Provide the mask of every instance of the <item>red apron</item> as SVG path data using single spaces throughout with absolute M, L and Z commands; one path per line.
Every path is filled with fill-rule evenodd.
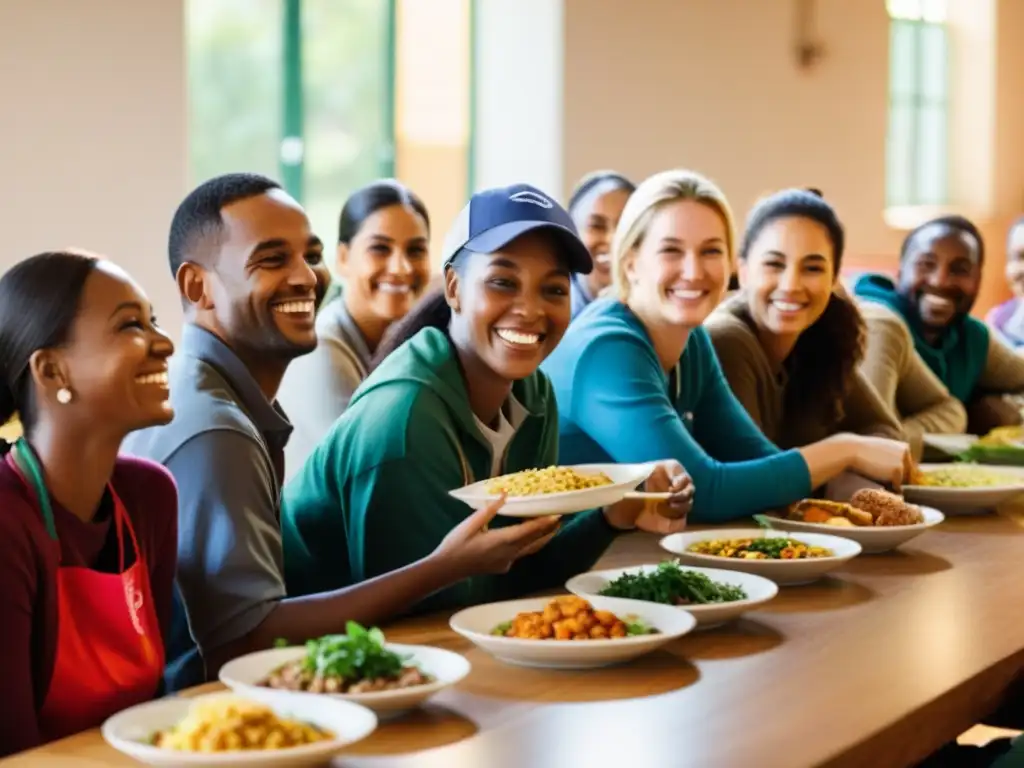
M 164 666 L 164 650 L 150 586 L 148 569 L 124 506 L 112 487 L 107 487 L 113 499 L 119 558 L 118 574 L 109 574 L 82 567 L 59 567 L 57 585 L 58 635 L 53 675 L 38 718 L 42 735 L 48 741 L 99 726 L 109 716 L 125 708 L 149 700 L 156 694 Z M 59 547 L 49 497 L 38 462 L 28 444 L 20 439 L 7 458 L 29 490 L 34 491 L 46 528 Z M 125 571 L 125 531 L 136 555 L 135 563 Z

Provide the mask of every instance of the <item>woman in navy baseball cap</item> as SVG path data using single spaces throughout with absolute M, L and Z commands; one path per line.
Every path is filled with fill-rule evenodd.
M 398 325 L 379 364 L 355 394 L 348 409 L 284 493 L 282 511 L 289 593 L 321 591 L 372 577 L 417 560 L 432 552 L 471 511 L 448 491 L 489 477 L 557 463 L 558 417 L 551 386 L 537 367 L 559 342 L 570 322 L 570 276 L 592 270 L 592 261 L 567 212 L 548 195 L 530 185 L 521 184 L 478 192 L 458 216 L 444 243 L 444 289 L 426 298 Z M 692 496 L 689 479 L 674 461 L 655 472 L 649 488 L 674 493 L 663 516 L 630 502 L 573 516 L 560 528 L 556 518 L 536 519 L 520 525 L 542 527 L 549 535 L 524 547 L 521 560 L 506 574 L 471 577 L 430 597 L 421 607 L 430 610 L 493 600 L 560 584 L 572 575 L 589 569 L 620 531 L 638 527 L 664 532 L 682 529 Z M 344 569 L 338 564 L 338 552 L 347 553 Z

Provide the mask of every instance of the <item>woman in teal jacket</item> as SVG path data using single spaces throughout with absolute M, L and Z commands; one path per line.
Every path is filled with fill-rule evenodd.
M 524 184 L 475 194 L 445 241 L 445 292 L 426 298 L 397 328 L 378 354 L 383 360 L 356 392 L 348 408 L 283 493 L 282 516 L 288 594 L 318 593 L 396 569 L 429 554 L 471 510 L 448 494 L 451 490 L 496 475 L 557 463 L 558 422 L 554 396 L 538 366 L 561 339 L 570 320 L 570 273 L 590 271 L 591 259 L 566 212 L 543 193 Z M 517 595 L 562 583 L 567 577 L 588 569 L 620 530 L 638 526 L 662 531 L 679 530 L 689 506 L 692 490 L 678 463 L 659 470 L 652 485 L 674 493 L 669 516 L 645 514 L 634 501 L 569 517 L 553 540 L 537 553 L 517 562 L 507 574 L 472 577 L 429 598 L 421 607 L 431 609 L 476 603 Z
M 574 320 L 562 342 L 544 365 L 557 397 L 560 416 L 560 460 L 564 463 L 651 461 L 670 458 L 680 461 L 694 480 L 694 520 L 723 521 L 795 502 L 843 471 L 852 470 L 876 480 L 898 484 L 911 464 L 906 444 L 882 438 L 839 434 L 800 449 L 781 451 L 765 438 L 730 390 L 702 323 L 722 298 L 733 264 L 733 229 L 731 212 L 722 193 L 708 180 L 689 171 L 666 171 L 643 181 L 627 202 L 612 245 L 613 273 L 617 297 L 595 301 Z

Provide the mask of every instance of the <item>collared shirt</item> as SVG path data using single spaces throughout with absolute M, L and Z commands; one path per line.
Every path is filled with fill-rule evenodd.
M 179 490 L 179 533 L 176 611 L 167 649 L 167 684 L 170 691 L 202 682 L 206 676 L 200 653 L 239 639 L 257 627 L 285 594 L 279 512 L 285 448 L 292 428 L 280 407 L 266 399 L 247 367 L 227 345 L 211 333 L 194 325 L 187 325 L 171 365 L 170 388 L 175 417 L 170 424 L 133 433 L 125 443 L 122 451 L 148 458 L 166 466 L 174 476 Z
M 278 399 L 287 411 L 295 429 L 286 449 L 286 478 L 296 475 L 316 446 L 346 409 L 353 394 L 368 373 L 373 356 L 364 337 L 349 313 L 343 295 L 322 308 L 316 322 L 317 346 L 314 351 L 292 361 L 281 384 Z

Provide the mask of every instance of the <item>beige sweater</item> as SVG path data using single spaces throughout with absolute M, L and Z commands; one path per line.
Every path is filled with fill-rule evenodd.
M 963 433 L 967 425 L 966 409 L 947 389 L 915 351 L 911 334 L 900 316 L 891 309 L 877 302 L 859 301 L 858 306 L 865 321 L 868 333 L 866 353 L 861 369 L 887 405 L 899 414 L 905 432 L 913 447 L 920 448 L 924 433 Z
M 741 309 L 743 298 L 735 297 L 724 302 L 705 322 L 730 388 L 767 437 L 782 448 L 800 447 L 820 440 L 839 432 L 847 432 L 901 439 L 905 439 L 897 418 L 886 406 L 861 372 L 857 372 L 843 403 L 844 415 L 838 422 L 826 423 L 810 414 L 785 411 L 786 373 L 775 371 L 751 326 L 736 313 Z

